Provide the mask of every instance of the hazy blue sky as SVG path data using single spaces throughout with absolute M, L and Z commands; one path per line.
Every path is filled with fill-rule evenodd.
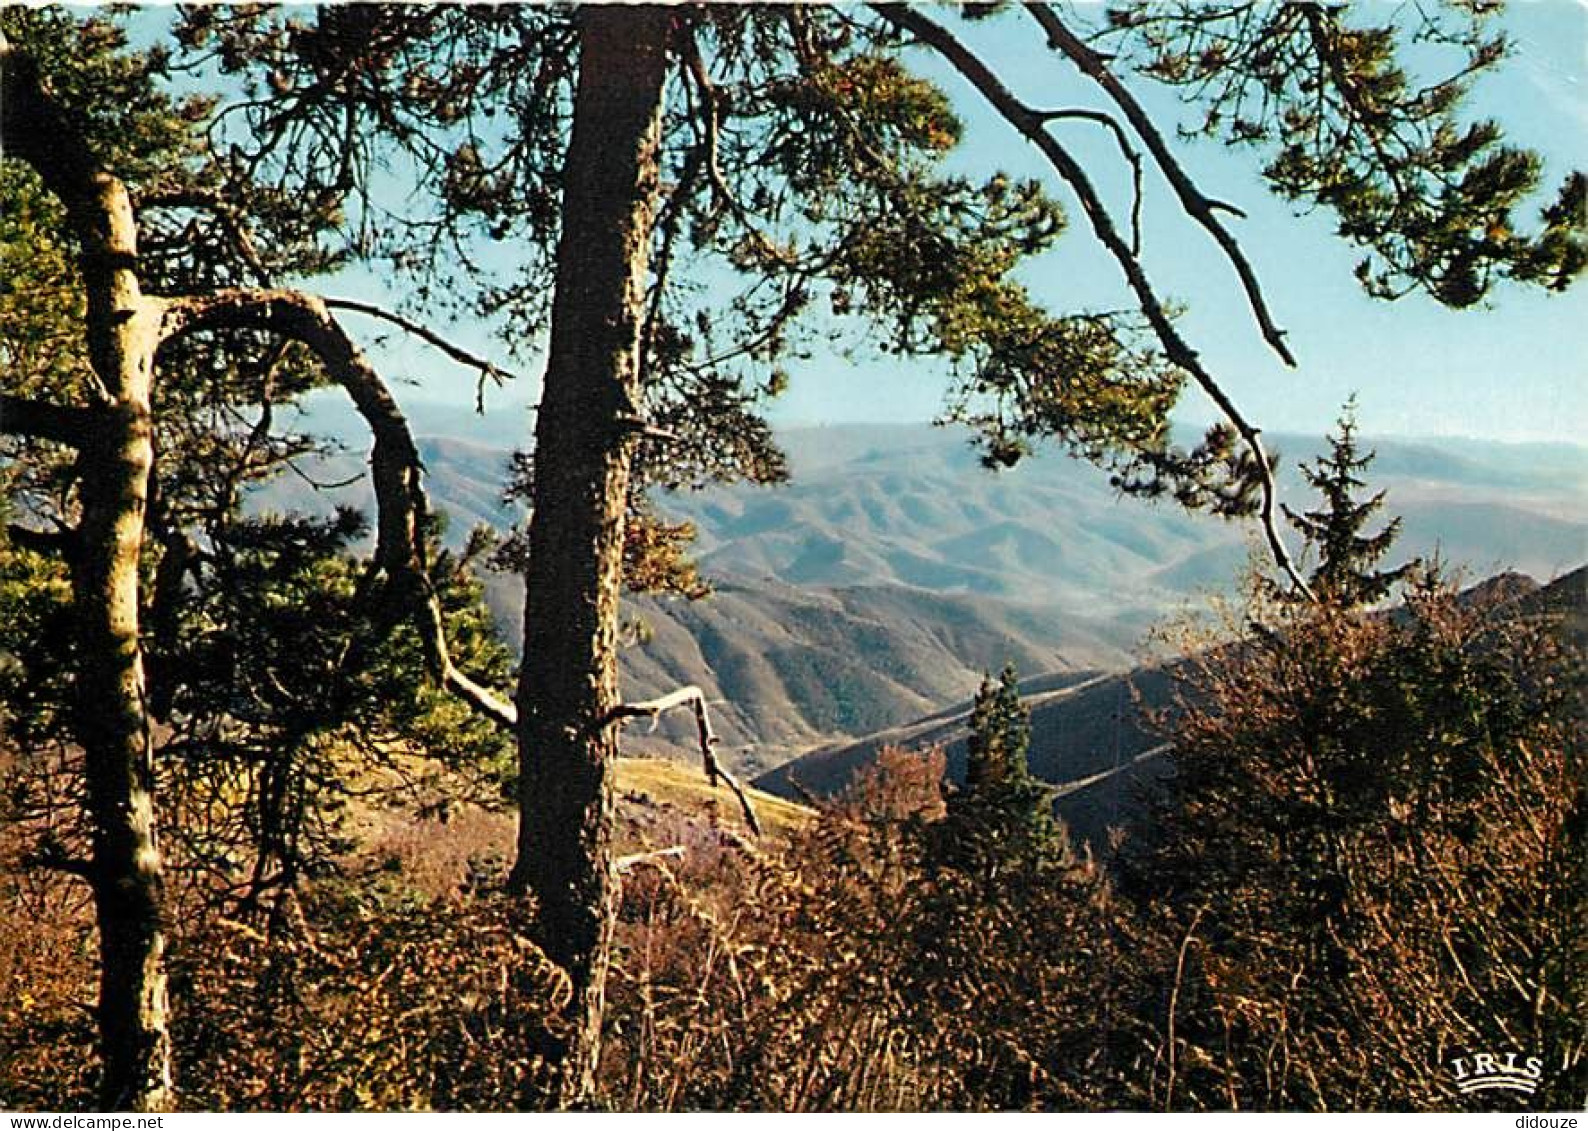
M 1588 292 L 1582 285 L 1562 297 L 1516 287 L 1500 288 L 1486 308 L 1453 313 L 1415 294 L 1391 305 L 1366 298 L 1350 273 L 1359 253 L 1332 237 L 1329 215 L 1298 216 L 1266 192 L 1255 172 L 1258 154 L 1202 142 L 1181 144 L 1181 155 L 1206 193 L 1241 205 L 1250 218 L 1229 221 L 1261 278 L 1278 323 L 1286 330 L 1300 366 L 1290 370 L 1269 352 L 1256 333 L 1231 272 L 1202 230 L 1184 218 L 1149 171 L 1144 250 L 1146 268 L 1161 293 L 1186 305 L 1185 333 L 1251 418 L 1268 431 L 1322 432 L 1354 390 L 1364 431 L 1379 434 L 1456 434 L 1498 439 L 1580 440 L 1588 424 Z M 1574 0 L 1533 0 L 1516 4 L 1505 18 L 1516 54 L 1477 88 L 1472 112 L 1500 118 L 1512 141 L 1544 152 L 1551 192 L 1567 168 L 1588 168 L 1588 8 Z M 823 359 L 793 366 L 790 392 L 772 410 L 782 423 L 928 420 L 940 411 L 943 384 L 930 365 Z M 1123 306 L 1128 301 L 1117 268 L 1097 247 L 1061 185 L 1053 191 L 1072 213 L 1071 227 L 1058 248 L 1026 273 L 1032 289 L 1061 308 Z M 976 30 L 959 27 L 1034 105 L 1095 104 L 1086 86 L 1044 48 L 1034 24 L 1003 18 Z M 969 127 L 955 164 L 979 175 L 1001 168 L 1017 175 L 1052 176 L 1035 151 L 1000 121 L 983 111 L 965 84 L 922 54 L 917 61 L 949 90 Z M 1092 125 L 1067 125 L 1065 139 L 1088 159 L 1120 216 L 1128 209 L 1127 184 L 1111 144 Z M 409 397 L 455 399 L 461 385 L 432 354 L 395 343 L 384 355 L 395 370 L 427 374 Z M 504 411 L 534 399 L 539 366 L 529 365 L 531 382 L 489 402 Z M 1171 93 L 1143 84 L 1137 90 L 1160 115 L 1180 115 Z M 1189 423 L 1211 419 L 1211 408 L 1192 390 L 1178 414 Z M 465 328 L 462 336 L 490 349 L 488 335 Z

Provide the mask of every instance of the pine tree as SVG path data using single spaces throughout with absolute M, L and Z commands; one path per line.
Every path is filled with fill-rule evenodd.
M 16 503 L 0 545 L 0 602 L 29 608 L 28 617 L 0 619 L 0 694 L 13 736 L 25 729 L 80 751 L 81 823 L 67 848 L 42 854 L 51 868 L 84 878 L 92 892 L 99 943 L 100 1106 L 109 1110 L 163 1110 L 174 1102 L 167 962 L 172 926 L 171 848 L 184 841 L 216 881 L 248 850 L 259 864 L 232 889 L 256 892 L 294 879 L 321 848 L 301 836 L 318 796 L 345 795 L 345 774 L 314 759 L 334 741 L 390 752 L 399 736 L 455 752 L 471 746 L 415 679 L 429 666 L 445 686 L 476 685 L 446 653 L 446 602 L 486 624 L 469 578 L 441 576 L 420 481 L 417 447 L 382 379 L 318 297 L 268 284 L 271 275 L 303 277 L 320 266 L 314 217 L 271 205 L 252 183 L 232 182 L 204 145 L 201 103 L 174 102 L 157 84 L 162 54 L 130 52 L 115 25 L 52 11 L 0 10 L 0 213 L 0 275 L 29 282 L 21 301 L 0 300 L 0 486 Z M 361 568 L 348 553 L 360 522 L 244 519 L 245 491 L 316 446 L 271 426 L 272 411 L 329 382 L 341 385 L 372 429 L 371 472 L 379 512 L 374 563 Z M 173 824 L 186 781 L 204 801 L 190 829 Z M 505 677 L 508 656 L 476 633 L 485 650 L 472 656 Z M 499 751 L 499 736 L 481 728 L 474 736 Z
M 912 1028 L 932 1035 L 923 1043 L 952 1085 L 949 1103 L 965 1107 L 1013 1109 L 1075 1104 L 1077 1083 L 1069 1069 L 1096 1054 L 1093 1029 L 1082 1038 L 1076 1015 L 1096 1010 L 1103 994 L 1100 958 L 1110 946 L 1102 922 L 1108 902 L 1104 878 L 1091 862 L 1076 858 L 1062 824 L 1053 815 L 1051 790 L 1031 775 L 1027 762 L 1030 714 L 1020 699 L 1015 669 L 1011 664 L 981 684 L 971 716 L 964 788 L 949 798 L 944 819 L 928 826 L 922 874 L 910 911 L 915 947 L 901 976 Z M 976 1025 L 965 1032 L 943 1031 L 942 1018 L 974 1013 Z
M 985 677 L 977 694 L 971 720 L 966 777 L 967 790 L 976 791 L 1029 778 L 1026 761 L 1029 744 L 1029 712 L 1020 701 L 1015 667 L 1010 664 L 1005 666 L 996 685 L 990 676 Z
M 1007 866 L 1042 869 L 1045 865 L 1072 859 L 1067 838 L 1053 815 L 1050 791 L 1030 774 L 1027 758 L 1030 736 L 1030 713 L 1020 699 L 1016 668 L 1008 663 L 996 681 L 987 675 L 978 691 L 970 721 L 964 790 L 950 799 L 944 834 L 950 842 L 947 854 L 957 867 L 982 867 L 995 872 Z
M 1383 506 L 1386 492 L 1380 491 L 1363 500 L 1357 493 L 1367 485 L 1363 474 L 1376 456 L 1376 452 L 1359 453 L 1356 437 L 1355 396 L 1344 405 L 1334 433 L 1329 436 L 1330 454 L 1300 468 L 1310 486 L 1323 496 L 1319 508 L 1299 513 L 1286 505 L 1282 507 L 1288 520 L 1319 559 L 1309 581 L 1319 595 L 1350 608 L 1380 601 L 1409 573 L 1415 561 L 1387 570 L 1375 569 L 1400 533 L 1401 518 L 1392 518 L 1377 534 L 1364 534 L 1364 527 Z

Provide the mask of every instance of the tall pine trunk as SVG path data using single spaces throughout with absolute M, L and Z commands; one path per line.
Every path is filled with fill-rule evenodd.
M 574 992 L 569 1039 L 549 1052 L 560 1078 L 561 1102 L 576 1104 L 591 1093 L 597 1064 L 612 910 L 610 776 L 618 748 L 610 713 L 617 704 L 616 645 L 625 513 L 638 409 L 639 335 L 659 174 L 658 152 L 670 13 L 665 8 L 592 5 L 579 12 L 580 68 L 567 161 L 548 365 L 536 426 L 523 659 L 518 695 L 521 822 L 513 885 L 535 895 L 540 941 L 547 954 L 569 972 Z

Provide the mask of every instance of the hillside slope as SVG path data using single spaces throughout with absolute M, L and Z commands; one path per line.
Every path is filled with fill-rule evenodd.
M 1032 717 L 1029 765 L 1034 776 L 1055 786 L 1056 810 L 1078 836 L 1101 849 L 1110 827 L 1128 823 L 1140 810 L 1142 788 L 1170 773 L 1168 744 L 1144 720 L 1144 713 L 1168 707 L 1174 691 L 1174 666 L 1148 666 L 1121 674 L 1095 673 L 1039 677 L 1021 682 L 1022 697 Z M 912 722 L 886 729 L 852 742 L 825 745 L 756 778 L 755 786 L 783 797 L 828 796 L 841 792 L 861 770 L 872 765 L 885 745 L 912 750 L 944 748 L 950 779 L 963 780 L 971 701 L 965 700 Z M 1470 598 L 1514 602 L 1519 615 L 1559 617 L 1562 637 L 1580 650 L 1588 639 L 1588 566 L 1583 566 L 1544 585 L 1518 574 L 1497 575 L 1471 588 Z

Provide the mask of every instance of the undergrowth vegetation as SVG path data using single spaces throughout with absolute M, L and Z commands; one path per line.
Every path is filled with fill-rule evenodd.
M 1578 675 L 1549 618 L 1425 582 L 1390 614 L 1269 603 L 1180 666 L 1181 701 L 1158 720 L 1175 741 L 1176 778 L 1107 868 L 1073 848 L 1025 766 L 1025 723 L 1011 675 L 983 687 L 966 785 L 946 786 L 943 756 L 890 751 L 840 800 L 760 841 L 659 790 L 667 774 L 653 763 L 624 795 L 622 879 L 597 1102 L 621 1110 L 1264 1109 L 1489 1108 L 1514 1102 L 1502 1092 L 1464 1098 L 1451 1088 L 1450 1058 L 1486 1049 L 1540 1058 L 1539 1091 L 1514 1103 L 1563 1109 L 1583 1099 L 1583 809 Z M 343 826 L 354 849 L 292 887 L 247 893 L 178 884 L 171 960 L 178 1076 L 185 1108 L 250 1110 L 495 1109 L 545 1106 L 549 1094 L 538 1050 L 554 1039 L 567 979 L 529 940 L 529 907 L 500 893 L 511 820 L 481 804 L 444 807 L 417 795 Z M 7 914 L 0 936 L 0 1106 L 56 1110 L 92 1104 L 95 972 L 91 907 L 80 879 L 49 867 L 49 844 L 36 820 L 5 825 L 0 877 Z M 39 796 L 21 784 L 35 766 L 13 754 L 6 768 L 13 798 Z

